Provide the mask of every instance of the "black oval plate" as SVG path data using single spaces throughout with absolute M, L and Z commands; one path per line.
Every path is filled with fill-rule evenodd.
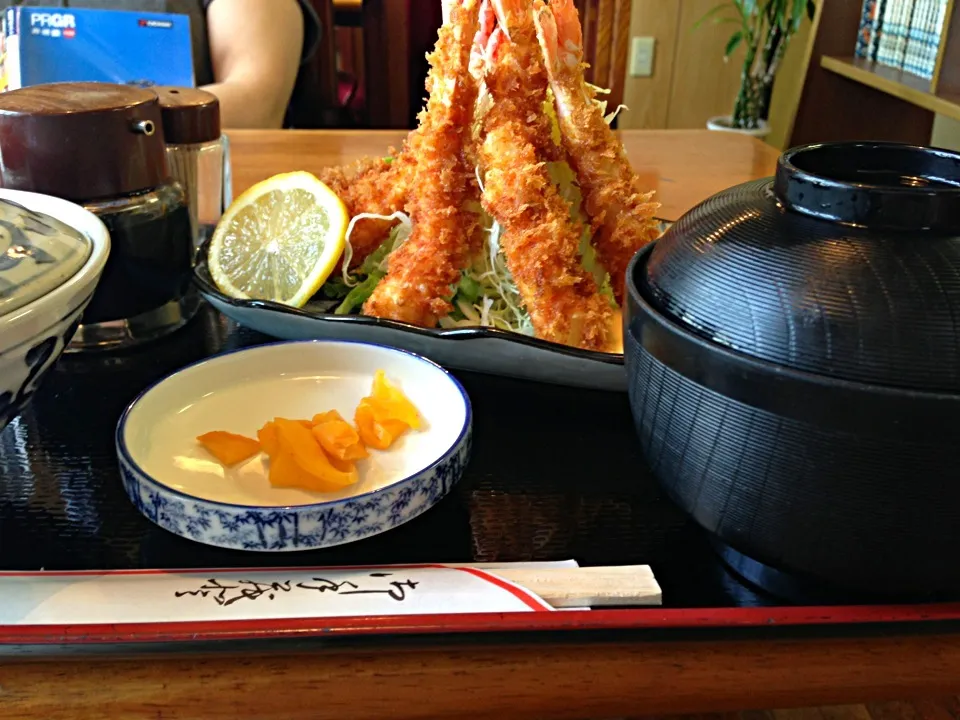
M 517 333 L 487 327 L 443 329 L 428 329 L 397 321 L 362 315 L 335 315 L 332 311 L 337 302 L 311 301 L 303 308 L 295 308 L 271 301 L 233 299 L 221 293 L 208 273 L 206 243 L 199 251 L 193 274 L 194 282 L 205 299 L 226 316 L 245 327 L 283 340 L 339 339 L 373 343 L 402 349 L 422 355 L 445 367 L 568 386 L 621 392 L 625 390 L 624 355 L 578 349 Z

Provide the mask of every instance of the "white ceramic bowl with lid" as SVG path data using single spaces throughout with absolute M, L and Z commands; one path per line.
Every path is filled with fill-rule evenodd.
M 73 334 L 101 276 L 110 250 L 110 238 L 106 227 L 94 214 L 69 201 L 37 193 L 0 189 L 0 430 L 17 415 L 37 388 L 42 377 L 58 358 Z

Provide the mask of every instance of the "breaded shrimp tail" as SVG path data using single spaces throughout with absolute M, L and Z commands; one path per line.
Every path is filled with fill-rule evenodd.
M 539 60 L 509 38 L 524 38 L 532 24 L 529 0 L 495 0 L 499 26 L 492 32 L 486 47 L 486 84 L 494 100 L 483 120 L 484 137 L 479 153 L 484 172 L 483 206 L 504 228 L 501 244 L 509 267 L 539 338 L 590 349 L 603 349 L 613 313 L 609 304 L 600 294 L 592 276 L 583 269 L 579 251 L 580 229 L 571 219 L 568 206 L 550 179 L 543 154 L 537 151 L 549 142 L 549 125 L 529 121 L 531 117 L 541 116 L 547 85 Z M 480 12 L 490 12 L 486 2 Z
M 365 159 L 357 162 L 351 174 L 340 167 L 327 168 L 319 173 L 318 178 L 330 187 L 344 203 L 351 218 L 364 213 L 387 216 L 404 209 L 409 196 L 414 174 L 405 155 L 389 161 L 385 158 Z M 352 250 L 351 267 L 357 266 L 386 239 L 395 221 L 366 218 L 357 222 L 349 238 Z
M 450 301 L 462 271 L 476 249 L 473 242 L 477 219 L 467 208 L 474 173 L 464 160 L 464 146 L 468 141 L 478 86 L 469 71 L 472 44 L 478 24 L 477 0 L 456 0 L 451 7 L 450 22 L 441 28 L 435 50 L 430 56 L 429 99 L 418 130 L 409 144 L 410 157 L 415 157 L 417 190 L 409 203 L 414 229 L 409 239 L 389 256 L 387 275 L 378 285 L 364 307 L 365 314 L 399 320 L 431 328 L 453 308 Z
M 583 207 L 593 229 L 593 242 L 599 261 L 609 273 L 616 300 L 622 305 L 627 265 L 636 252 L 659 235 L 658 225 L 653 216 L 659 204 L 652 201 L 653 193 L 644 189 L 631 167 L 623 146 L 604 119 L 602 109 L 583 77 L 582 32 L 577 11 L 571 0 L 553 0 L 548 7 L 541 3 L 534 16 L 539 41 L 552 88 L 566 156 L 577 177 L 584 199 Z

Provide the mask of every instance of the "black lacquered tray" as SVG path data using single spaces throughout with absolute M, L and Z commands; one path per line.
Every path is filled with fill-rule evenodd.
M 745 625 L 836 623 L 960 619 L 960 604 L 947 597 L 916 605 L 879 604 L 813 594 L 792 604 L 755 588 L 721 560 L 721 552 L 659 492 L 639 451 L 625 394 L 555 386 L 457 371 L 475 407 L 474 457 L 457 489 L 432 510 L 391 532 L 348 545 L 312 552 L 277 554 L 226 551 L 185 540 L 155 526 L 137 512 L 121 487 L 114 448 L 114 429 L 122 410 L 144 387 L 190 363 L 220 352 L 273 340 L 240 327 L 205 305 L 196 318 L 175 335 L 124 354 L 66 354 L 48 376 L 23 414 L 0 433 L 0 571 L 214 568 L 219 567 L 373 565 L 436 562 L 489 562 L 575 559 L 582 565 L 650 564 L 663 590 L 663 607 L 569 613 L 531 613 L 509 620 L 476 616 L 405 618 L 401 626 L 382 620 L 353 619 L 303 627 L 318 632 L 412 632 Z M 0 628 L 0 642 L 59 642 L 70 639 L 61 628 L 25 634 Z M 283 631 L 282 625 L 247 627 L 246 635 L 261 636 Z

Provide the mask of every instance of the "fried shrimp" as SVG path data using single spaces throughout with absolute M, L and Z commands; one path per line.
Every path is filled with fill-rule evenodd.
M 319 179 L 331 188 L 345 204 L 350 217 L 366 214 L 386 216 L 405 209 L 413 181 L 413 170 L 406 154 L 395 158 L 361 159 L 350 171 L 340 167 L 327 168 L 318 174 Z M 356 222 L 349 238 L 352 252 L 350 263 L 351 267 L 357 266 L 386 239 L 396 221 L 373 218 L 364 218 Z
M 602 105 L 583 75 L 581 26 L 572 0 L 441 0 L 444 20 L 430 58 L 426 104 L 398 153 L 320 172 L 320 178 L 342 199 L 351 218 L 337 282 L 323 286 L 330 298 L 344 298 L 336 312 L 356 312 L 363 298 L 362 313 L 430 328 L 480 325 L 533 334 L 548 341 L 591 350 L 622 352 L 617 326 L 619 313 L 596 269 L 608 271 L 615 300 L 623 305 L 626 266 L 636 252 L 660 233 L 653 214 L 657 206 L 633 172 L 622 147 L 604 119 Z M 583 257 L 587 237 L 596 252 L 597 268 Z M 383 246 L 398 221 L 405 227 L 387 249 Z M 379 249 L 375 262 L 363 262 Z
M 632 169 L 623 147 L 603 117 L 603 111 L 583 76 L 582 28 L 573 0 L 553 0 L 548 7 L 540 1 L 534 15 L 537 35 L 553 94 L 567 160 L 575 173 L 583 195 L 583 208 L 593 228 L 593 244 L 600 262 L 610 275 L 612 289 L 618 304 L 623 304 L 626 268 L 635 253 L 660 234 L 653 215 L 659 205 L 651 200 L 654 193 L 646 191 Z
M 398 320 L 430 328 L 451 311 L 451 298 L 462 271 L 475 251 L 473 240 L 478 219 L 467 207 L 470 198 L 474 172 L 463 159 L 472 121 L 478 85 L 468 71 L 472 45 L 478 22 L 477 0 L 458 0 L 451 6 L 450 21 L 441 28 L 435 49 L 430 57 L 429 98 L 418 129 L 409 140 L 403 155 L 416 159 L 417 192 L 407 197 L 414 229 L 407 241 L 389 256 L 387 274 L 363 306 L 366 314 Z
M 548 81 L 539 53 L 528 51 L 533 45 L 534 30 L 529 0 L 493 0 L 498 24 L 484 44 L 485 82 L 493 101 L 483 118 L 483 139 L 478 153 L 484 173 L 483 207 L 504 229 L 500 245 L 538 337 L 588 349 L 603 349 L 613 313 L 608 301 L 601 296 L 594 278 L 582 267 L 579 249 L 581 230 L 571 218 L 569 208 L 549 176 L 542 149 L 550 143 L 550 125 L 530 120 L 541 115 Z M 480 13 L 492 12 L 485 0 Z M 526 47 L 519 45 L 527 35 Z
M 515 62 L 529 72 L 528 81 L 532 90 L 540 104 L 535 107 L 531 105 L 524 121 L 531 126 L 532 136 L 538 151 L 546 161 L 558 161 L 561 157 L 561 148 L 554 142 L 551 118 L 544 110 L 547 102 L 547 78 L 536 35 L 536 30 L 532 16 L 531 8 L 536 7 L 541 2 L 532 3 L 528 0 L 521 2 L 517 0 L 492 0 L 496 20 L 510 44 L 510 50 Z

